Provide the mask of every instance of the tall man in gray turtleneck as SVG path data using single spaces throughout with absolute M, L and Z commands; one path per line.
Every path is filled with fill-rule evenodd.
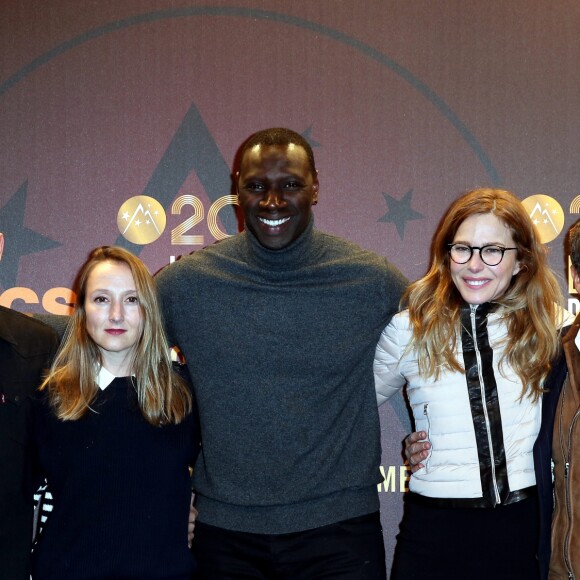
M 374 387 L 372 364 L 378 337 L 396 310 L 407 280 L 382 257 L 314 228 L 311 207 L 318 202 L 319 184 L 311 147 L 303 137 L 287 129 L 268 129 L 252 135 L 242 146 L 235 180 L 246 226 L 244 232 L 190 255 L 165 268 L 157 277 L 169 338 L 185 355 L 194 385 L 201 421 L 202 451 L 193 476 L 199 511 L 194 544 L 202 578 L 221 579 L 264 578 L 380 580 L 386 577 L 377 485 L 380 481 L 380 430 Z

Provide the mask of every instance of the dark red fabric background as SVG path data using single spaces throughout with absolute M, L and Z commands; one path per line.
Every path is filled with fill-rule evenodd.
M 159 201 L 167 213 L 167 229 L 156 242 L 133 248 L 155 272 L 175 256 L 202 247 L 171 244 L 171 232 L 195 213 L 187 204 L 179 215 L 171 215 L 171 204 L 180 196 L 193 195 L 203 203 L 204 219 L 187 233 L 204 236 L 204 245 L 215 241 L 205 219 L 214 200 L 230 193 L 229 171 L 238 145 L 252 132 L 270 126 L 288 126 L 306 135 L 313 143 L 320 174 L 320 202 L 315 211 L 317 226 L 389 257 L 410 279 L 418 278 L 427 267 L 430 239 L 445 208 L 461 191 L 478 186 L 499 186 L 513 190 L 521 199 L 540 193 L 559 201 L 566 219 L 562 232 L 550 243 L 552 264 L 568 288 L 562 246 L 565 232 L 578 217 L 573 201 L 580 193 L 580 39 L 580 5 L 574 0 L 515 0 L 506 4 L 463 0 L 440 2 L 387 0 L 237 1 L 102 0 L 98 2 L 5 0 L 0 5 L 0 228 L 7 242 L 0 270 L 0 302 L 24 311 L 59 311 L 66 307 L 67 289 L 88 251 L 96 245 L 118 243 L 117 210 L 129 197 L 145 194 Z M 381 408 L 385 470 L 400 468 L 400 442 L 409 425 L 398 403 Z M 381 491 L 387 553 L 390 560 L 401 509 L 399 481 L 393 491 Z M 219 227 L 234 234 L 237 226 L 231 205 L 219 211 Z

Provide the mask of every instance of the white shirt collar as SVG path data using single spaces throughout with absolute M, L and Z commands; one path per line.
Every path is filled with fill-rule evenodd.
M 117 377 L 105 368 L 101 366 L 99 371 L 97 375 L 97 381 L 98 385 L 101 390 L 105 390 L 113 381 Z
M 576 347 L 580 350 L 580 333 L 577 333 L 575 339 L 575 343 Z

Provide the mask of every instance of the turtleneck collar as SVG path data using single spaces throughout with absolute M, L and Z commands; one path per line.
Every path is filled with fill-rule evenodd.
M 287 271 L 304 266 L 306 262 L 310 261 L 312 254 L 314 218 L 311 212 L 309 224 L 299 237 L 286 247 L 278 250 L 272 250 L 261 245 L 253 233 L 247 229 L 245 230 L 246 244 L 246 249 L 248 253 L 259 265 L 271 270 Z

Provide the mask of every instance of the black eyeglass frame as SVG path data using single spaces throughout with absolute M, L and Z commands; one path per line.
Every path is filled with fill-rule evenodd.
M 464 243 L 450 243 L 448 246 L 448 252 L 451 260 L 457 264 L 461 265 L 468 263 L 472 259 L 474 250 L 478 250 L 481 261 L 488 266 L 495 266 L 499 265 L 502 261 L 504 257 L 506 251 L 515 250 L 519 249 L 516 247 L 511 247 L 505 248 L 496 244 L 487 244 L 483 246 L 479 247 L 475 247 Z M 499 261 L 493 264 L 489 264 L 484 258 L 482 252 L 487 248 L 495 248 L 501 252 L 501 257 Z M 453 258 L 451 253 L 454 246 L 461 246 L 470 249 L 469 257 L 464 261 L 460 262 Z

